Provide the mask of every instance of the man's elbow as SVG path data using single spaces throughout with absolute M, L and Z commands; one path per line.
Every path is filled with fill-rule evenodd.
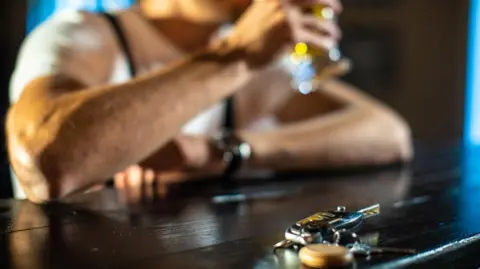
M 414 151 L 412 143 L 412 135 L 411 130 L 407 122 L 402 117 L 395 113 L 390 111 L 380 111 L 373 118 L 381 136 L 379 138 L 385 146 L 385 162 L 407 162 L 413 160 Z
M 47 163 L 42 163 L 40 156 L 35 156 L 16 150 L 16 152 L 10 152 L 11 157 L 10 157 L 12 166 L 15 173 L 28 199 L 36 203 L 40 203 L 58 201 L 77 189 L 76 182 L 69 173 L 59 172 L 60 170 L 55 166 L 56 160 L 53 158 L 49 159 Z
M 8 152 L 11 165 L 19 182 L 23 189 L 28 199 L 37 203 L 60 200 L 80 187 L 76 170 L 67 168 L 75 165 L 64 165 L 70 163 L 64 154 L 66 150 L 57 150 L 69 148 L 61 145 L 59 140 L 52 136 L 55 131 L 40 124 L 42 117 L 36 117 L 31 114 L 38 115 L 43 113 L 35 114 L 17 105 L 11 108 L 8 112 L 6 120 L 6 128 Z
M 397 151 L 398 160 L 403 162 L 407 162 L 413 160 L 414 151 L 413 147 L 412 142 L 411 130 L 409 126 L 405 121 L 396 119 L 398 120 L 394 120 L 392 130 L 392 142 L 394 146 L 394 150 Z
M 20 135 L 7 132 L 8 136 L 8 151 L 11 165 L 28 199 L 37 203 L 60 200 L 78 188 L 77 180 L 73 177 L 73 173 L 69 172 L 61 167 L 62 157 L 57 154 L 50 154 L 45 150 L 32 150 L 24 140 L 23 143 Z

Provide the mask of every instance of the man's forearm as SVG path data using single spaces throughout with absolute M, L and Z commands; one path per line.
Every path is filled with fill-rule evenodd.
M 249 168 L 258 169 L 288 170 L 305 169 L 342 168 L 340 167 L 384 164 L 411 159 L 412 151 L 410 141 L 410 134 L 405 123 L 399 119 L 387 114 L 358 107 L 348 107 L 325 117 L 315 118 L 301 122 L 287 125 L 268 132 L 258 132 L 246 131 L 240 132 L 240 136 L 252 145 L 253 157 L 247 165 Z
M 45 197 L 37 198 L 40 200 L 65 195 L 80 188 L 85 187 L 107 178 L 128 165 L 141 161 L 177 134 L 183 124 L 200 112 L 234 92 L 249 80 L 251 72 L 243 61 L 231 53 L 212 53 L 194 56 L 164 71 L 148 74 L 125 84 L 67 93 L 55 98 L 46 99 L 41 105 L 33 104 L 35 93 L 29 96 L 28 91 L 35 91 L 39 89 L 25 89 L 26 97 L 21 99 L 9 113 L 8 126 L 9 141 L 16 141 L 10 145 L 11 158 L 17 174 L 22 177 L 23 171 L 41 171 L 43 177 L 59 182 L 55 193 L 42 193 Z M 19 148 L 30 156 L 30 163 L 15 159 L 21 157 L 15 155 Z M 52 82 L 43 82 L 47 85 Z

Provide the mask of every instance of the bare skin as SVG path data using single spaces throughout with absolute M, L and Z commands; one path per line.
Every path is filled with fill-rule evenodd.
M 303 41 L 325 49 L 335 46 L 340 36 L 338 27 L 332 22 L 313 23 L 312 16 L 301 14 L 301 5 L 319 3 L 330 5 L 339 13 L 341 8 L 337 0 L 295 1 L 259 1 L 248 7 L 226 40 L 209 44 L 209 38 L 220 24 L 231 18 L 232 10 L 239 10 L 237 0 L 227 1 L 220 7 L 213 0 L 195 1 L 204 11 L 199 15 L 186 1 L 172 1 L 170 5 L 158 5 L 166 1 L 142 0 L 139 7 L 119 14 L 131 47 L 135 64 L 141 75 L 126 83 L 108 84 L 116 58 L 122 53 L 107 22 L 98 15 L 83 13 L 80 28 L 94 34 L 99 46 L 93 49 L 77 44 L 59 49 L 60 67 L 50 75 L 34 78 L 24 89 L 19 101 L 11 107 L 7 119 L 8 146 L 11 163 L 28 198 L 36 203 L 59 199 L 101 183 L 116 173 L 117 187 L 138 186 L 142 180 L 182 180 L 207 174 L 219 174 L 223 168 L 218 155 L 210 145 L 208 136 L 188 136 L 179 134 L 182 126 L 201 111 L 235 93 L 237 102 L 238 134 L 252 145 L 253 157 L 245 167 L 268 169 L 312 169 L 364 165 L 383 164 L 410 159 L 412 155 L 408 128 L 402 119 L 388 108 L 350 86 L 335 80 L 326 81 L 316 93 L 304 97 L 290 90 L 288 78 L 283 71 L 270 67 L 280 52 L 293 41 Z M 260 131 L 249 128 L 257 119 L 274 116 L 280 125 L 274 129 Z M 157 62 L 172 63 L 159 70 L 154 67 Z M 342 66 L 331 67 L 334 74 L 342 71 Z M 173 48 L 166 39 L 178 48 Z

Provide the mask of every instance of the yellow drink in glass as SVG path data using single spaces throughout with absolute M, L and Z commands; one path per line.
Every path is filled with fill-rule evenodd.
M 314 48 L 305 43 L 297 43 L 295 46 L 293 51 L 290 56 L 290 61 L 293 66 L 292 79 L 293 86 L 300 92 L 304 94 L 307 94 L 313 91 L 313 83 L 321 77 L 321 72 L 326 66 L 339 61 L 342 57 L 340 52 L 337 48 L 329 50 L 328 52 L 320 49 Z M 312 9 L 312 13 L 321 20 L 331 20 L 335 19 L 334 11 L 329 7 L 322 5 L 317 5 Z

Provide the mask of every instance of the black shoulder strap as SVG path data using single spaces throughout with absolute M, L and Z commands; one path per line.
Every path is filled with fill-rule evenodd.
M 108 20 L 112 27 L 116 35 L 120 45 L 127 59 L 129 69 L 131 77 L 133 77 L 136 75 L 136 71 L 133 59 L 129 45 L 121 26 L 119 21 L 118 20 L 113 14 L 107 13 L 103 13 L 106 19 Z
M 115 32 L 121 47 L 124 52 L 127 59 L 128 63 L 129 70 L 132 77 L 136 76 L 136 71 L 133 59 L 130 48 L 123 31 L 121 26 L 119 22 L 115 16 L 109 13 L 103 13 L 105 17 L 110 23 L 112 27 Z M 235 127 L 235 109 L 234 100 L 233 96 L 226 99 L 226 111 L 224 119 L 224 128 L 228 130 L 233 130 Z
M 227 130 L 231 130 L 235 129 L 235 107 L 233 95 L 226 100 L 226 108 L 224 122 L 224 128 Z

